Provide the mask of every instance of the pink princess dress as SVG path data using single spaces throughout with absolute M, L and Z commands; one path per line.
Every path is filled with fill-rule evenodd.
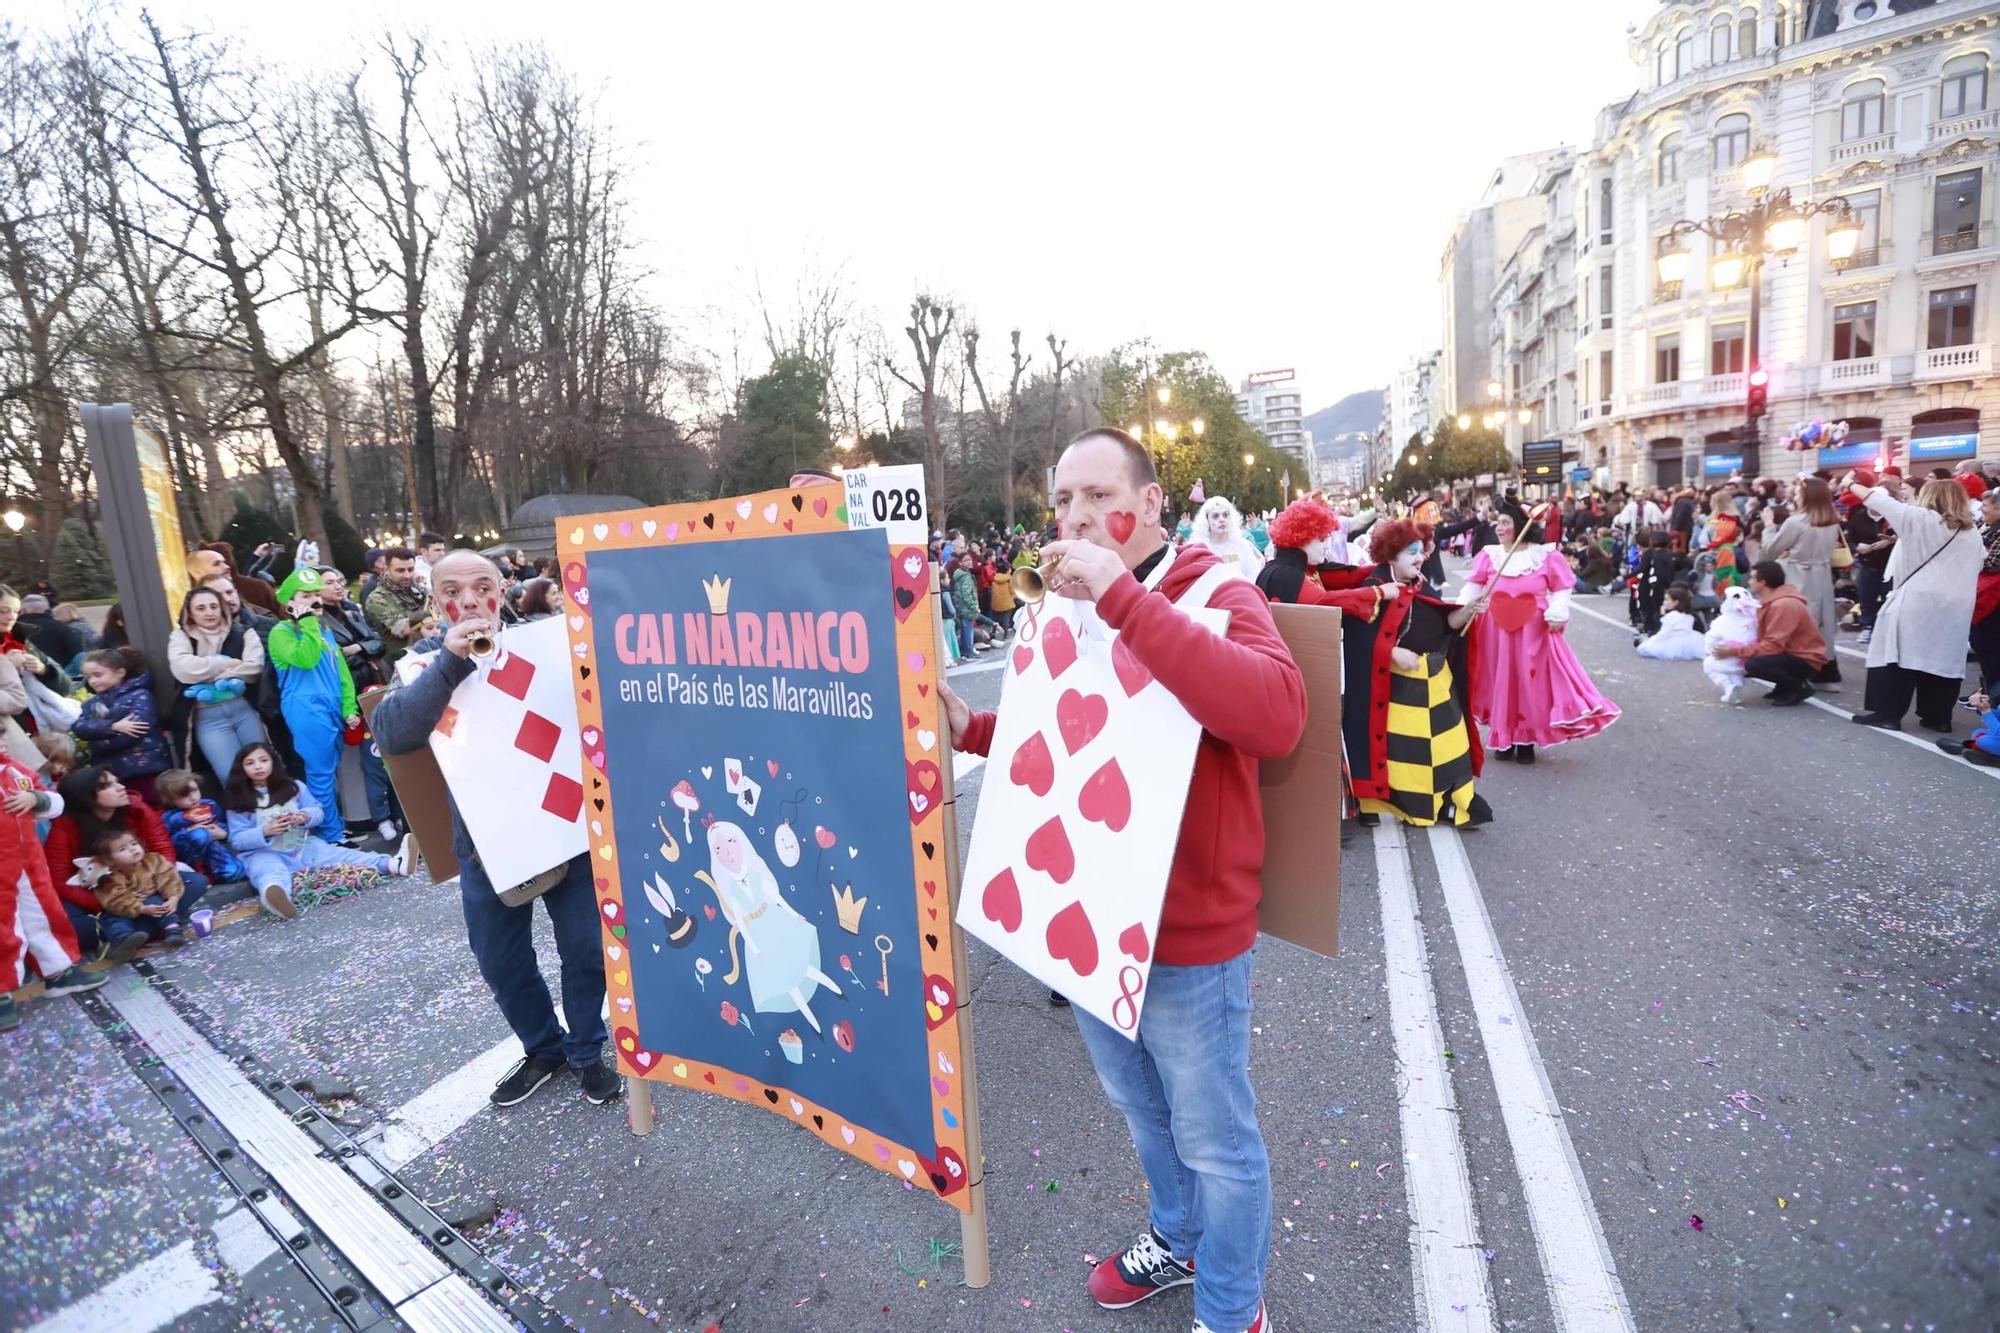
M 1469 574 L 1463 601 L 1472 603 L 1489 583 L 1495 585 L 1486 612 L 1474 622 L 1481 639 L 1470 696 L 1474 715 L 1489 727 L 1489 748 L 1497 750 L 1517 745 L 1548 746 L 1597 734 L 1618 718 L 1621 710 L 1598 691 L 1562 635 L 1551 631 L 1551 624 L 1567 624 L 1575 576 L 1568 562 L 1554 546 L 1521 546 L 1509 557 L 1496 545 L 1481 549 Z

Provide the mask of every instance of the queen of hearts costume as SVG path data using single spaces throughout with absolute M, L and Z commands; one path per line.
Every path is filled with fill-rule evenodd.
M 1620 710 L 1597 690 L 1560 631 L 1568 622 L 1575 574 L 1554 545 L 1523 543 L 1510 555 L 1497 543 L 1479 551 L 1461 599 L 1470 604 L 1492 585 L 1491 600 L 1473 631 L 1481 641 L 1471 687 L 1472 713 L 1488 727 L 1488 747 L 1497 752 L 1517 746 L 1550 746 L 1596 734 L 1617 719 Z

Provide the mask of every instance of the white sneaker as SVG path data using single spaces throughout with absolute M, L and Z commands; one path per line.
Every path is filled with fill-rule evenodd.
M 390 874 L 400 877 L 408 875 L 414 862 L 414 834 L 405 834 L 396 852 L 390 859 Z
M 260 901 L 266 910 L 284 919 L 295 919 L 299 912 L 285 885 L 273 884 L 265 887 L 260 893 Z
M 1721 702 L 1726 706 L 1740 705 L 1742 701 L 1743 687 L 1739 684 L 1732 684 L 1725 688 Z
M 385 841 L 394 842 L 398 836 L 400 830 L 393 820 L 384 820 L 377 825 L 377 834 Z
M 1859 633 L 1857 641 L 1859 645 L 1866 646 L 1872 641 L 1873 627 L 1864 627 Z

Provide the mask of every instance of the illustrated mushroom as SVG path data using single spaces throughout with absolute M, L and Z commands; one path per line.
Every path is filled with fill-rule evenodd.
M 691 813 L 700 808 L 700 803 L 690 783 L 684 779 L 672 787 L 671 796 L 672 803 L 684 812 L 684 833 L 687 842 L 692 843 Z

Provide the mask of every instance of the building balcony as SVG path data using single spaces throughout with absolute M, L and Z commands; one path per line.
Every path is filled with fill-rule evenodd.
M 1821 366 L 1820 386 L 1821 392 L 1836 393 L 1870 388 L 1888 384 L 1891 379 L 1889 358 L 1873 356 L 1831 361 Z
M 1881 261 L 1879 247 L 1870 246 L 1856 250 L 1851 258 L 1845 261 L 1837 261 L 1833 264 L 1836 274 L 1844 274 L 1851 271 L 1876 267 Z
M 1702 380 L 1699 391 L 1700 400 L 1706 402 L 1743 400 L 1747 391 L 1747 376 L 1742 372 L 1709 375 Z
M 1830 149 L 1829 160 L 1831 165 L 1837 166 L 1866 158 L 1892 155 L 1894 151 L 1895 135 L 1891 133 L 1883 133 L 1866 138 L 1836 144 Z
M 1992 344 L 1977 343 L 1950 347 L 1926 349 L 1917 354 L 1914 378 L 1919 381 L 1966 380 L 1991 375 L 1993 365 Z
M 1935 122 L 1929 128 L 1928 141 L 1932 143 L 1974 133 L 1990 133 L 2000 128 L 2000 109 L 1989 109 Z
M 1656 282 L 1653 291 L 1653 304 L 1662 304 L 1680 300 L 1683 294 L 1683 282 Z
M 1982 232 L 1986 229 L 1982 226 L 1958 231 L 1931 235 L 1928 251 L 1932 257 L 1964 253 L 1980 248 Z
M 1625 407 L 1628 412 L 1643 413 L 1678 404 L 1683 401 L 1683 382 L 1673 381 L 1649 386 L 1633 391 L 1626 396 Z

